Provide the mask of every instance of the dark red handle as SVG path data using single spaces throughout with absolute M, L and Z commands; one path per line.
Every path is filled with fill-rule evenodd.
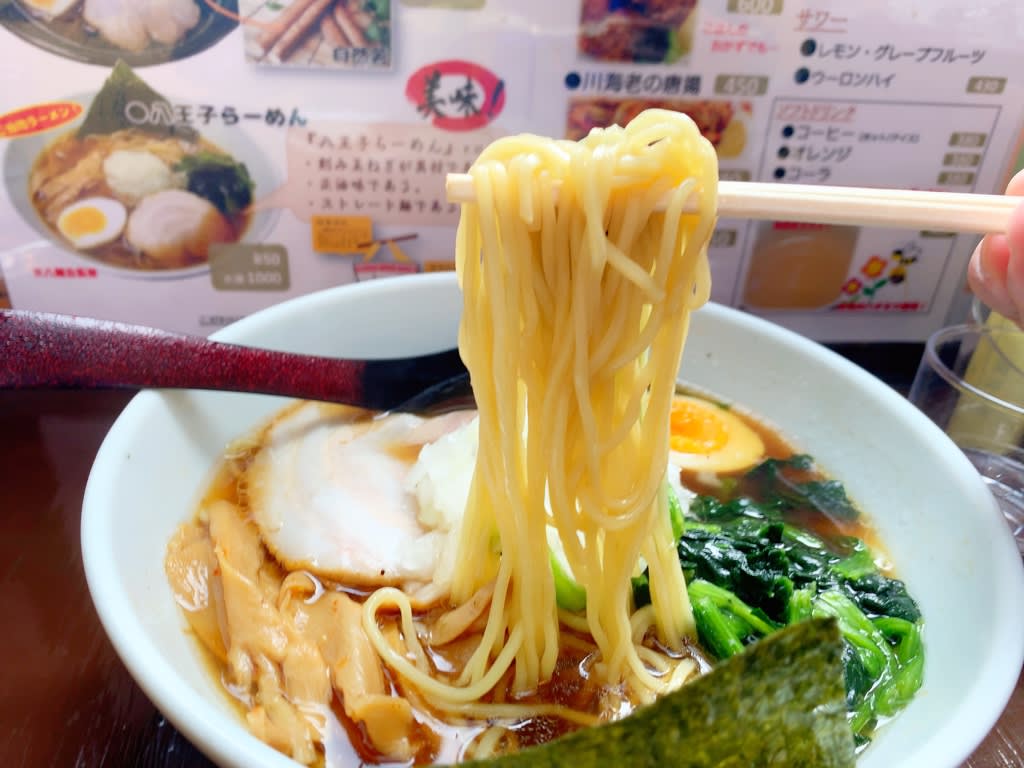
M 194 388 L 270 394 L 343 403 L 378 409 L 392 408 L 435 383 L 465 371 L 456 350 L 418 357 L 369 361 L 308 356 L 216 342 L 200 337 L 181 335 L 141 326 L 70 316 L 3 309 L 0 313 L 0 388 Z

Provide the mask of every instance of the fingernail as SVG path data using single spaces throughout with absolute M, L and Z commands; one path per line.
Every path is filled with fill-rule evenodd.
M 974 281 L 980 285 L 986 284 L 986 272 L 982 265 L 983 260 L 980 248 L 972 257 L 969 262 L 969 275 Z

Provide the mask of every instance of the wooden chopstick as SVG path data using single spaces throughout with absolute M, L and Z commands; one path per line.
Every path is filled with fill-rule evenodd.
M 1006 232 L 1011 212 L 1024 201 L 1024 197 L 1016 196 L 855 187 L 722 181 L 718 185 L 718 217 L 723 218 L 739 218 L 844 225 L 883 227 L 984 234 Z M 474 200 L 473 179 L 467 174 L 448 174 L 446 181 L 446 194 L 450 202 L 462 203 Z M 696 213 L 695 200 L 693 207 L 688 206 L 685 212 Z

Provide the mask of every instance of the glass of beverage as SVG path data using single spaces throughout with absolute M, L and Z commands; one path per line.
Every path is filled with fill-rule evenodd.
M 854 256 L 859 229 L 852 227 L 775 221 L 761 223 L 751 255 L 743 292 L 743 304 L 751 309 L 774 310 L 812 310 L 826 307 L 839 298 Z
M 928 341 L 908 398 L 947 433 L 975 466 L 994 495 L 1016 538 L 1020 550 L 1024 555 L 1024 333 L 1015 327 L 989 322 L 947 327 L 935 332 Z

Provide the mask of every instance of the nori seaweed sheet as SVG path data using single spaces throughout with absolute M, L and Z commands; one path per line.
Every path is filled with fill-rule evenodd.
M 143 122 L 133 126 L 126 117 L 126 107 L 130 102 L 137 101 L 151 108 L 154 103 L 159 103 L 166 111 L 174 109 L 165 98 L 146 83 L 124 62 L 119 60 L 93 100 L 86 116 L 76 132 L 80 139 L 92 134 L 109 134 L 130 127 L 159 136 L 176 137 L 189 141 L 197 141 L 199 134 L 195 129 L 171 116 L 172 121 Z
M 506 756 L 464 764 L 491 768 L 625 766 L 660 768 L 671 766 L 692 768 L 766 766 L 845 768 L 855 765 L 854 739 L 847 721 L 842 659 L 843 643 L 834 618 L 810 620 L 790 626 L 760 640 L 713 668 L 709 673 L 622 720 L 592 728 L 583 729 L 549 743 Z

